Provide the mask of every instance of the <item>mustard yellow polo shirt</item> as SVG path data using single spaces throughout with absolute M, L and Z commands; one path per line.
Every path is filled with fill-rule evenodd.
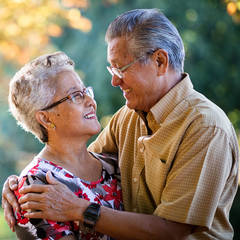
M 161 99 L 150 111 L 145 118 L 143 114 L 130 109 L 126 106 L 122 107 L 112 118 L 108 125 L 102 132 L 94 143 L 90 145 L 89 150 L 96 152 L 110 152 L 118 154 L 123 192 L 124 210 L 156 215 L 166 219 L 178 222 L 196 225 L 197 227 L 194 232 L 188 239 L 233 239 L 233 230 L 229 220 L 229 213 L 238 185 L 238 144 L 235 132 L 232 125 L 223 111 L 201 94 L 194 90 L 189 76 L 186 74 L 184 78 Z M 150 130 L 148 131 L 146 122 Z

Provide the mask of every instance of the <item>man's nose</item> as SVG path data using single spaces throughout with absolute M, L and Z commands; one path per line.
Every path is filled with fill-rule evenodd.
M 118 76 L 114 74 L 112 77 L 112 78 L 111 82 L 112 86 L 116 87 L 120 85 L 122 80 L 122 79 L 118 77 Z

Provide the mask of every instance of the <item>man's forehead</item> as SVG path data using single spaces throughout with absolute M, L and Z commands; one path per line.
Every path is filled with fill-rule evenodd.
M 120 60 L 125 59 L 130 56 L 129 55 L 129 54 L 127 42 L 124 38 L 115 38 L 108 43 L 107 54 L 108 61 L 113 63 Z

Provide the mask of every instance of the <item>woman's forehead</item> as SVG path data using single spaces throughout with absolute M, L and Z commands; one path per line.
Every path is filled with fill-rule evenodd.
M 85 87 L 81 79 L 77 73 L 73 71 L 63 71 L 65 72 L 60 72 L 57 77 L 58 78 L 56 82 L 56 90 L 61 92 L 64 91 L 64 93 L 69 93 L 69 90 L 73 89 L 74 90 L 81 90 Z

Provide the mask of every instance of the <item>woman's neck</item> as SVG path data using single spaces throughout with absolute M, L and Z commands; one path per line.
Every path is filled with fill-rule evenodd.
M 64 144 L 58 145 L 50 143 L 45 145 L 45 146 L 42 150 L 38 155 L 39 158 L 43 158 L 54 163 L 55 164 L 60 166 L 66 169 L 71 172 L 75 175 L 83 179 L 90 181 L 95 181 L 99 179 L 101 175 L 102 167 L 100 161 L 93 157 L 92 154 L 87 151 L 86 143 L 80 143 L 76 144 L 69 142 L 68 144 Z
M 60 146 L 46 144 L 46 145 L 39 154 L 38 156 L 46 159 L 56 164 L 61 165 L 66 165 L 70 164 L 72 165 L 76 163 L 83 162 L 84 162 L 85 159 L 89 157 L 89 153 L 87 150 L 86 145 L 84 146 L 79 145 L 77 149 L 72 146 L 68 146 L 72 144 L 70 143 L 67 145 L 62 145 L 59 147 Z

